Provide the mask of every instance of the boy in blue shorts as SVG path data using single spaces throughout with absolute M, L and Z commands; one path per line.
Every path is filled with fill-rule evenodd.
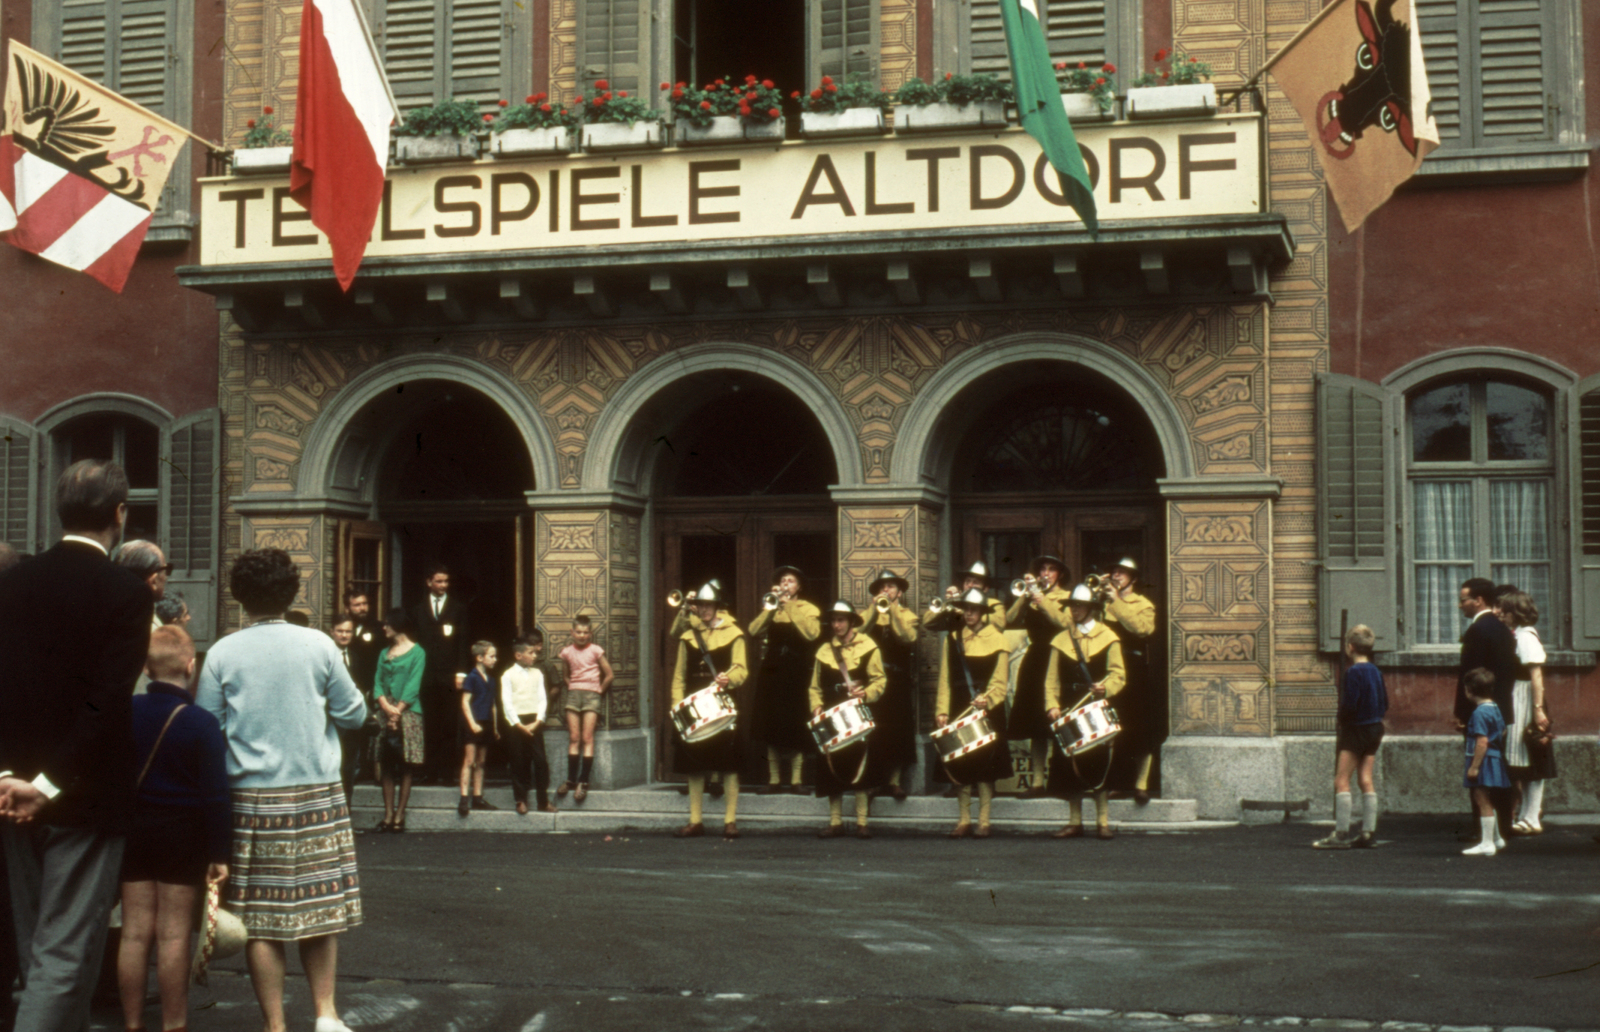
M 1388 701 L 1382 673 L 1372 661 L 1376 636 L 1368 625 L 1358 624 L 1347 632 L 1343 647 L 1350 664 L 1346 671 L 1341 691 L 1337 720 L 1335 792 L 1335 833 L 1313 843 L 1313 849 L 1371 848 L 1375 846 L 1378 803 L 1373 776 L 1376 756 L 1384 735 L 1384 722 Z M 1358 837 L 1350 834 L 1353 798 L 1350 786 L 1352 772 L 1356 774 L 1363 795 L 1362 829 Z

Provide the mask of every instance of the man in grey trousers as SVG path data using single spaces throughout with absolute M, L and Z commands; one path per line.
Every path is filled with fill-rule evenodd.
M 0 575 L 0 843 L 4 847 L 20 969 L 16 1032 L 78 1032 L 87 1027 L 90 1002 L 104 949 L 107 918 L 118 888 L 125 817 L 131 806 L 136 775 L 131 728 L 131 692 L 147 656 L 153 605 L 152 592 L 137 575 L 110 562 L 108 552 L 118 541 L 126 517 L 127 477 L 115 463 L 86 459 L 69 466 L 56 485 L 57 513 L 66 534 L 56 546 Z

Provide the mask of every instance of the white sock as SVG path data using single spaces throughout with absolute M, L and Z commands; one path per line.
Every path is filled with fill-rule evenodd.
M 1498 848 L 1495 844 L 1496 828 L 1496 817 L 1480 817 L 1481 835 L 1482 841 L 1477 845 L 1462 851 L 1464 855 L 1480 855 L 1491 856 L 1496 854 Z
M 1362 823 L 1364 834 L 1375 834 L 1378 820 L 1378 798 L 1376 793 L 1364 793 L 1362 797 L 1363 811 Z
M 1542 802 L 1546 782 L 1542 779 L 1526 783 L 1523 797 L 1522 818 L 1535 828 L 1541 828 Z
M 1348 833 L 1351 819 L 1353 802 L 1352 793 L 1347 791 L 1335 793 L 1335 811 L 1336 833 L 1342 836 Z

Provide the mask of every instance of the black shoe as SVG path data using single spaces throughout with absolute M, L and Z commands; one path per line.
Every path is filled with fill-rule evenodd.
M 1151 795 L 1147 790 L 1139 789 L 1134 792 L 1134 801 L 1137 806 L 1146 806 L 1151 800 Z
M 896 803 L 903 803 L 908 799 L 908 795 L 901 786 L 896 785 L 892 787 L 891 795 Z
M 1043 798 L 1047 795 L 1046 789 L 1041 786 L 1036 786 L 1025 791 L 1019 794 L 1018 799 L 1029 800 Z
M 471 798 L 471 809 L 485 811 L 497 811 L 499 807 L 487 801 L 482 795 Z
M 1349 842 L 1352 849 L 1367 849 L 1376 848 L 1377 845 L 1376 834 L 1372 832 L 1364 832 Z
M 776 783 L 770 783 L 761 786 L 755 790 L 758 795 L 771 795 L 783 793 L 783 786 Z M 1596 841 L 1600 841 L 1599 837 Z
M 471 803 L 468 797 L 462 796 L 459 801 L 458 808 L 458 813 L 460 817 L 468 817 L 471 807 Z

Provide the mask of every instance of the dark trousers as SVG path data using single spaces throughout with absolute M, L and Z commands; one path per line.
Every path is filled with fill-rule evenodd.
M 12 919 L 12 910 L 9 888 L 0 891 L 0 1032 L 8 1032 L 11 1028 L 12 988 L 18 973 L 15 930 Z M 0 848 L 0 885 L 9 886 L 5 850 Z
M 548 791 L 551 780 L 542 727 L 530 736 L 515 726 L 510 729 L 506 737 L 514 799 L 519 803 L 527 803 L 530 786 L 536 791 L 536 804 L 539 809 L 548 805 Z M 518 717 L 519 724 L 529 723 L 534 719 L 532 715 Z
M 348 802 L 353 802 L 353 788 L 356 781 L 364 775 L 371 776 L 370 747 L 371 738 L 364 727 L 353 730 L 340 728 L 338 732 L 341 750 L 341 779 Z
M 106 942 L 109 914 L 116 897 L 125 839 L 93 829 L 42 825 L 19 826 L 0 822 L 0 841 L 4 845 L 22 989 L 15 1021 L 16 1032 L 72 1032 L 87 1028 L 92 994 L 98 979 Z

